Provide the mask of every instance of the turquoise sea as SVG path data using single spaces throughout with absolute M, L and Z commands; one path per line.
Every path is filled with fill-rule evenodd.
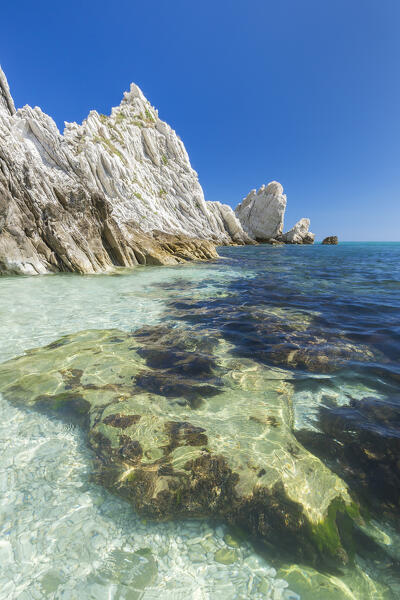
M 93 476 L 95 456 L 79 426 L 49 412 L 30 409 L 13 400 L 12 391 L 0 400 L 0 599 L 131 600 L 244 600 L 391 600 L 400 596 L 400 243 L 341 243 L 337 246 L 255 246 L 219 248 L 220 260 L 172 267 L 145 267 L 92 276 L 66 274 L 32 277 L 0 277 L 0 358 L 1 364 L 63 338 L 96 330 L 152 335 L 152 355 L 143 348 L 142 356 L 153 369 L 153 377 L 136 380 L 149 397 L 190 398 L 186 413 L 207 422 L 216 445 L 238 462 L 265 458 L 265 470 L 274 468 L 274 476 L 286 485 L 289 495 L 315 512 L 333 480 L 362 508 L 362 519 L 349 535 L 350 558 L 338 567 L 309 561 L 300 544 L 288 543 L 284 532 L 263 541 L 243 530 L 239 536 L 225 521 L 179 519 L 155 522 L 136 513 L 131 504 L 104 488 Z M 182 374 L 174 364 L 175 343 L 196 351 L 200 346 L 203 358 L 224 369 L 224 377 L 211 381 L 219 394 L 206 394 L 201 404 L 189 387 L 210 383 L 203 373 Z M 269 404 L 285 425 L 269 420 L 271 439 L 256 439 L 248 423 L 260 420 Z M 36 361 L 32 363 L 32 374 L 44 377 Z M 303 471 L 298 457 L 315 467 Z M 27 384 L 25 401 L 28 405 L 31 391 Z M 165 331 L 174 332 L 166 346 Z M 100 372 L 106 386 L 108 377 Z

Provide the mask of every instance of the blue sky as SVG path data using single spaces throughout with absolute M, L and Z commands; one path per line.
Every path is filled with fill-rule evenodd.
M 4 3 L 1 10 L 0 62 L 7 75 L 16 105 L 37 105 L 53 117 L 62 130 L 64 120 L 81 122 L 92 108 L 107 114 L 134 80 L 163 117 L 175 128 L 184 141 L 207 198 L 236 205 L 250 189 L 274 179 L 282 183 L 288 196 L 287 229 L 301 216 L 308 216 L 317 238 L 336 233 L 344 240 L 400 240 L 400 0 L 204 0 L 102 1 L 23 1 Z

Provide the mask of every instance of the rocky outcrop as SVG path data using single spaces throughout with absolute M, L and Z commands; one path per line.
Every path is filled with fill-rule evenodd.
M 281 238 L 283 242 L 291 244 L 314 244 L 315 235 L 309 231 L 310 221 L 308 218 L 301 218 L 294 226 L 294 227 L 287 232 L 283 234 Z
M 13 100 L 11 96 L 7 80 L 0 66 L 0 111 L 6 112 L 7 114 L 12 115 L 16 112 Z
M 309 231 L 309 227 L 310 223 L 309 219 L 303 218 L 290 230 L 283 234 L 283 226 L 287 200 L 286 196 L 283 192 L 283 188 L 281 184 L 275 181 L 271 181 L 267 186 L 263 185 L 258 191 L 252 190 L 235 209 L 235 213 L 239 220 L 243 228 L 249 235 L 252 238 L 259 242 L 266 242 L 274 244 L 280 243 L 301 244 L 310 244 L 314 243 L 315 235 Z
M 322 242 L 323 245 L 337 245 L 338 243 L 338 237 L 336 236 L 329 236 L 325 238 L 324 238 Z
M 38 108 L 25 107 L 16 111 L 4 73 L 0 70 L 0 272 L 31 274 L 59 271 L 98 272 L 118 266 L 133 266 L 139 264 L 172 264 L 190 259 L 203 259 L 217 256 L 216 245 L 245 243 L 250 240 L 230 207 L 217 203 L 206 202 L 196 172 L 192 169 L 183 143 L 167 123 L 163 122 L 137 86 L 133 84 L 118 107 L 113 108 L 109 117 L 92 110 L 83 124 L 67 123 L 62 136 L 53 120 Z
M 283 192 L 283 188 L 281 184 L 275 181 L 271 181 L 267 186 L 263 185 L 258 191 L 253 189 L 243 201 L 236 207 L 235 213 L 245 231 L 254 239 L 258 241 L 266 241 L 276 238 L 282 234 L 284 217 L 287 199 Z
M 304 449 L 293 434 L 293 385 L 289 371 L 259 364 L 251 359 L 231 355 L 224 340 L 205 329 L 202 336 L 189 329 L 167 324 L 144 328 L 131 333 L 118 330 L 91 330 L 73 334 L 0 365 L 0 391 L 12 404 L 41 411 L 81 424 L 88 434 L 88 441 L 96 456 L 95 468 L 98 481 L 131 501 L 145 518 L 214 517 L 245 528 L 270 545 L 295 554 L 300 562 L 327 565 L 347 562 L 346 546 L 352 551 L 352 527 L 362 523 L 358 508 L 343 481 L 317 458 Z

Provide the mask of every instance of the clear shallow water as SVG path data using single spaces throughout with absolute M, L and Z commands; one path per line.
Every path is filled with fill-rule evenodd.
M 241 542 L 231 565 L 223 565 L 214 560 L 217 550 L 229 550 L 226 526 L 199 522 L 144 523 L 127 504 L 90 481 L 92 457 L 79 430 L 37 413 L 26 413 L 2 400 L 0 484 L 2 488 L 0 554 L 2 567 L 0 597 L 9 598 L 225 598 L 327 598 L 400 598 L 400 587 L 397 572 L 400 543 L 396 529 L 396 465 L 385 455 L 366 463 L 338 451 L 333 442 L 341 431 L 355 430 L 355 442 L 371 453 L 369 432 L 380 435 L 390 445 L 397 436 L 397 405 L 399 388 L 400 244 L 342 244 L 337 247 L 254 247 L 221 249 L 222 261 L 172 268 L 148 268 L 104 276 L 82 277 L 66 275 L 31 278 L 0 278 L 0 358 L 5 361 L 33 347 L 43 346 L 65 334 L 86 330 L 115 328 L 127 331 L 172 321 L 196 335 L 222 335 L 229 356 L 256 361 L 258 368 L 284 368 L 293 382 L 293 429 L 301 442 L 362 495 L 372 510 L 385 516 L 379 519 L 374 514 L 367 534 L 376 541 L 352 567 L 335 574 L 320 573 L 281 556 L 279 550 L 257 551 L 249 541 Z M 340 447 L 351 447 L 352 439 L 342 438 Z M 381 484 L 393 475 L 391 485 Z M 369 468 L 374 476 L 364 475 Z

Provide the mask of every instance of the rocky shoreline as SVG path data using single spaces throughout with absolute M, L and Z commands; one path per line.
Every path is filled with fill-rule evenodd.
M 118 107 L 113 108 L 109 117 L 92 111 L 82 125 L 66 123 L 64 135 L 60 134 L 54 121 L 37 107 L 15 108 L 4 73 L 0 70 L 0 273 L 39 274 L 63 271 L 90 273 L 105 271 L 117 266 L 129 267 L 140 264 L 174 264 L 191 259 L 209 259 L 217 256 L 216 245 L 251 243 L 230 207 L 214 202 L 206 202 L 196 172 L 192 169 L 182 141 L 167 123 L 163 122 L 137 86 L 133 84 Z
M 301 219 L 289 232 L 283 233 L 283 223 L 286 201 L 281 184 L 274 182 L 252 191 L 234 211 L 228 205 L 207 201 L 181 139 L 169 125 L 159 119 L 158 112 L 148 101 L 136 85 L 132 84 L 119 106 L 114 108 L 108 116 L 92 111 L 82 124 L 65 123 L 64 135 L 60 134 L 54 121 L 37 107 L 24 106 L 16 111 L 5 75 L 0 67 L 0 273 L 33 275 L 65 271 L 84 273 L 102 272 L 121 266 L 174 264 L 190 260 L 205 260 L 217 257 L 216 247 L 220 245 L 266 243 L 313 243 L 315 235 L 309 232 L 309 219 Z

